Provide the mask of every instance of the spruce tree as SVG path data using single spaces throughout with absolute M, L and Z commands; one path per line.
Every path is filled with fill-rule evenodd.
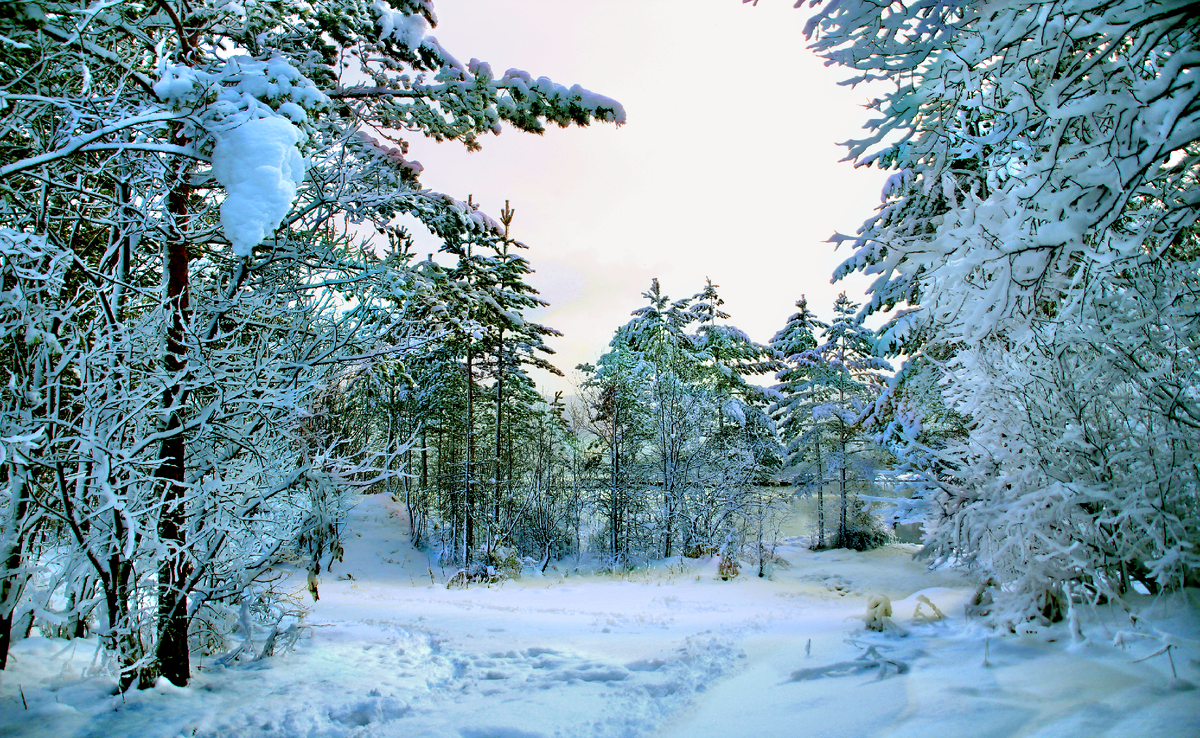
M 854 457 L 873 444 L 862 423 L 885 384 L 881 371 L 890 371 L 890 365 L 876 355 L 876 339 L 873 331 L 863 325 L 857 315 L 859 306 L 841 293 L 833 306 L 834 318 L 823 334 L 825 342 L 815 350 L 826 364 L 816 377 L 820 383 L 816 389 L 824 402 L 813 411 L 820 434 L 832 439 L 834 452 L 830 460 L 835 471 L 840 499 L 840 510 L 837 537 L 839 547 L 862 550 L 880 544 L 882 540 L 871 519 L 855 515 L 859 507 L 848 497 L 851 477 L 856 476 L 867 486 L 874 480 L 867 479 L 868 467 L 864 464 L 854 464 Z
M 776 388 L 780 398 L 773 409 L 788 445 L 788 459 L 804 484 L 814 486 L 818 496 L 818 526 L 816 547 L 824 547 L 824 488 L 835 484 L 840 502 L 835 541 L 837 546 L 861 549 L 877 545 L 884 539 L 870 517 L 860 513 L 861 503 L 851 497 L 851 489 L 870 487 L 873 473 L 868 452 L 878 451 L 863 425 L 885 383 L 881 372 L 891 370 L 887 363 L 876 356 L 876 335 L 857 318 L 858 307 L 843 292 L 834 303 L 834 321 L 824 326 L 812 316 L 804 299 L 796 304 L 800 309 L 772 342 L 789 365 L 776 376 L 782 381 Z M 822 328 L 820 344 L 813 334 L 817 328 Z
M 696 414 L 698 403 L 693 388 L 702 373 L 703 359 L 687 329 L 697 318 L 690 310 L 691 298 L 673 301 L 662 292 L 658 280 L 654 279 L 648 291 L 642 294 L 648 304 L 632 312 L 633 318 L 619 332 L 642 361 L 645 380 L 644 391 L 651 415 L 658 477 L 662 492 L 662 556 L 671 557 L 676 550 L 688 481 L 689 455 L 700 427 Z
M 802 296 L 795 304 L 798 310 L 772 339 L 771 347 L 784 366 L 775 375 L 779 383 L 772 388 L 776 398 L 769 411 L 776 422 L 784 445 L 787 467 L 795 483 L 803 490 L 817 493 L 817 548 L 825 547 L 825 506 L 824 501 L 825 476 L 823 456 L 829 449 L 822 449 L 820 435 L 811 432 L 814 428 L 812 397 L 807 392 L 814 376 L 824 365 L 817 353 L 816 333 L 829 327 L 818 320 L 808 307 L 806 298 Z

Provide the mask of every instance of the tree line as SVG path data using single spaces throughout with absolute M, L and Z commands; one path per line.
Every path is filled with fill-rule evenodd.
M 434 312 L 454 304 L 470 320 L 426 349 L 363 366 L 328 392 L 345 444 L 361 449 L 382 438 L 404 445 L 392 476 L 380 484 L 406 509 L 411 541 L 464 580 L 481 580 L 532 565 L 543 571 L 554 559 L 585 556 L 615 572 L 656 558 L 720 556 L 730 577 L 746 560 L 765 573 L 796 493 L 814 495 L 820 514 L 812 545 L 864 549 L 884 543 L 888 536 L 859 498 L 878 491 L 880 471 L 890 457 L 865 424 L 883 388 L 887 364 L 875 356 L 876 336 L 855 318 L 855 305 L 841 295 L 830 324 L 819 322 L 805 305 L 771 344 L 759 344 L 728 322 L 717 286 L 709 282 L 692 297 L 672 301 L 655 281 L 595 364 L 580 365 L 577 397 L 542 398 L 527 370 L 533 366 L 557 372 L 542 338 L 557 332 L 527 320 L 523 311 L 541 304 L 522 277 L 530 271 L 528 262 L 508 251 L 513 211 L 505 205 L 503 238 L 454 250 L 454 265 L 443 266 L 428 258 L 416 266 L 428 282 Z M 764 387 L 753 380 L 773 374 L 784 382 Z M 834 496 L 828 526 L 824 518 L 826 489 Z

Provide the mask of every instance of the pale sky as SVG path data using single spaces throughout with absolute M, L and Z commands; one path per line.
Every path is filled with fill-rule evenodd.
M 576 364 L 596 361 L 616 328 L 628 321 L 655 276 L 667 295 L 677 299 L 699 292 L 708 276 L 719 286 L 731 323 L 763 343 L 782 327 L 802 293 L 819 316 L 827 318 L 837 293 L 844 290 L 861 303 L 865 278 L 830 285 L 830 273 L 848 254 L 824 242 L 836 231 L 853 233 L 878 204 L 884 173 L 851 167 L 837 143 L 856 136 L 869 116 L 866 91 L 837 86 L 845 71 L 828 68 L 808 50 L 801 32 L 807 11 L 792 9 L 790 0 L 762 0 L 757 7 L 728 0 L 441 0 L 435 3 L 440 25 L 430 33 L 463 62 L 475 57 L 490 63 L 498 75 L 513 66 L 569 86 L 575 83 L 623 103 L 629 123 L 551 130 L 541 137 L 512 130 L 482 139 L 483 151 L 467 154 L 460 145 L 413 141 L 409 156 L 424 164 L 423 185 L 463 200 L 470 194 L 495 218 L 507 198 L 516 210 L 512 235 L 531 247 L 525 254 L 536 271 L 528 280 L 551 305 L 530 317 L 565 334 L 550 343 L 565 380 L 539 374 L 535 377 L 544 396 L 561 389 L 571 396 Z

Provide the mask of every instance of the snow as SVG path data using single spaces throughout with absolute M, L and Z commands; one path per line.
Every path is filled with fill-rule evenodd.
M 744 575 L 728 583 L 716 579 L 717 560 L 670 559 L 620 577 L 576 572 L 567 564 L 496 585 L 447 590 L 444 584 L 452 573 L 406 543 L 407 525 L 400 506 L 381 495 L 364 498 L 352 512 L 344 561 L 325 574 L 295 650 L 268 658 L 222 665 L 210 656 L 196 665 L 193 682 L 182 690 L 162 681 L 156 689 L 114 695 L 114 680 L 102 673 L 94 640 L 57 641 L 36 637 L 15 644 L 10 670 L 0 673 L 0 733 L 27 738 L 78 736 L 442 736 L 458 738 L 522 738 L 560 736 L 844 736 L 848 735 L 1097 736 L 1198 735 L 1200 660 L 1200 593 L 1137 601 L 1137 624 L 1121 610 L 1078 608 L 1083 641 L 1074 644 L 1066 623 L 1036 632 L 999 637 L 962 613 L 975 589 L 955 572 L 928 570 L 910 557 L 917 547 L 898 544 L 870 552 L 808 551 L 794 538 L 778 551 L 788 562 L 766 580 Z M 880 633 L 864 630 L 863 621 L 871 597 L 888 597 L 896 629 Z M 1150 656 L 1165 643 L 1172 643 L 1176 679 L 1166 655 Z M 296 595 L 307 598 L 303 571 L 292 575 Z M 927 601 L 947 616 L 939 620 Z
M 185 107 L 203 108 L 201 115 L 207 126 L 226 117 L 232 117 L 235 122 L 246 117 L 249 111 L 270 109 L 275 105 L 290 103 L 306 111 L 319 111 L 329 104 L 329 98 L 283 56 L 273 56 L 265 61 L 244 55 L 235 55 L 226 60 L 216 69 L 210 71 L 166 60 L 160 61 L 158 81 L 152 86 L 155 93 L 162 101 Z
M 196 85 L 199 81 L 199 77 L 195 69 L 187 65 L 168 63 L 164 63 L 160 71 L 160 78 L 153 86 L 154 93 L 163 101 L 171 101 L 185 98 L 193 93 Z
M 212 157 L 212 174 L 226 189 L 227 196 L 221 207 L 221 219 L 224 232 L 237 256 L 248 256 L 254 247 L 279 226 L 295 199 L 298 185 L 304 180 L 306 163 L 296 146 L 304 137 L 300 130 L 288 120 L 278 117 L 266 117 L 249 120 L 219 135 Z
M 210 71 L 160 58 L 159 77 L 152 88 L 160 100 L 180 110 L 190 110 L 195 115 L 184 125 L 183 134 L 193 140 L 198 155 L 212 142 L 212 175 L 226 188 L 226 198 L 221 207 L 222 227 L 237 256 L 248 256 L 254 247 L 279 227 L 295 199 L 298 186 L 303 182 L 307 163 L 297 147 L 308 139 L 299 126 L 310 126 L 310 114 L 325 109 L 331 101 L 285 57 L 276 54 L 265 60 L 235 54 Z
M 372 4 L 372 8 L 375 12 L 380 29 L 380 40 L 394 39 L 400 44 L 412 50 L 419 48 L 428 30 L 428 25 L 424 18 L 419 15 L 407 15 L 392 8 L 390 4 L 378 0 Z

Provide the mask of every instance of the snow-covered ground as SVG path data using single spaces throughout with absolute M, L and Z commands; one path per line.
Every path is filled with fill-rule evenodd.
M 1064 623 L 1046 631 L 998 638 L 963 615 L 973 587 L 956 573 L 928 570 L 910 558 L 915 546 L 896 545 L 874 552 L 779 550 L 790 563 L 765 580 L 746 574 L 731 582 L 719 581 L 714 561 L 672 561 L 620 578 L 555 571 L 494 585 L 447 590 L 445 573 L 409 545 L 400 511 L 383 496 L 366 497 L 353 512 L 345 561 L 325 576 L 294 651 L 225 667 L 200 663 L 191 685 L 115 694 L 113 678 L 96 674 L 96 642 L 32 639 L 16 644 L 8 672 L 0 672 L 0 735 L 37 737 L 312 736 L 447 736 L 457 738 L 528 738 L 534 736 L 807 736 L 1200 736 L 1200 602 L 1200 592 L 1137 603 L 1136 621 L 1123 611 L 1086 609 L 1081 616 L 1082 641 Z M 873 593 L 891 598 L 896 628 L 883 634 L 864 630 L 861 618 Z M 947 615 L 944 621 L 913 617 L 921 594 Z M 1170 643 L 1172 651 L 1146 658 Z

